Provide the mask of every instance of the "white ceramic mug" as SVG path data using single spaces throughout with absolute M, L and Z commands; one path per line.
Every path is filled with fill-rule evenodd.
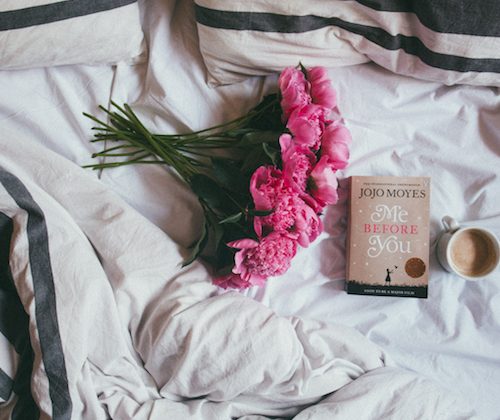
M 438 241 L 436 249 L 438 260 L 443 267 L 448 271 L 454 273 L 463 278 L 469 280 L 477 280 L 483 278 L 495 270 L 498 266 L 500 262 L 500 244 L 498 239 L 494 233 L 487 229 L 473 226 L 461 227 L 457 221 L 449 216 L 444 216 L 442 222 L 445 230 Z

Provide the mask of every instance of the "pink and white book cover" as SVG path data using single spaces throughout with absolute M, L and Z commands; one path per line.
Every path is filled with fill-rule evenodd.
M 350 181 L 348 220 L 346 279 L 346 291 L 351 294 L 359 294 L 426 298 L 428 290 L 429 264 L 429 238 L 430 177 L 405 177 L 351 176 Z

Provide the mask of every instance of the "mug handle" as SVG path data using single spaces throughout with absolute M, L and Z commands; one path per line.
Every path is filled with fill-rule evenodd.
M 459 229 L 460 227 L 459 223 L 453 218 L 447 215 L 442 218 L 442 223 L 446 231 L 453 233 Z

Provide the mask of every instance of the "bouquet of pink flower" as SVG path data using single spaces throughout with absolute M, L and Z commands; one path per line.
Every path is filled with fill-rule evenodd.
M 337 202 L 337 170 L 347 167 L 351 137 L 341 120 L 336 103 L 336 95 L 325 69 L 321 67 L 305 68 L 301 66 L 286 68 L 279 76 L 279 92 L 265 97 L 262 102 L 243 117 L 215 127 L 187 134 L 162 135 L 149 132 L 129 106 L 120 107 L 113 102 L 116 112 L 101 108 L 109 117 L 108 124 L 89 114 L 83 114 L 98 123 L 93 141 L 119 141 L 118 145 L 94 154 L 93 157 L 109 157 L 124 156 L 128 160 L 87 165 L 95 169 L 114 167 L 129 164 L 165 164 L 174 169 L 198 197 L 204 212 L 205 222 L 200 237 L 191 247 L 191 255 L 184 261 L 185 266 L 200 256 L 213 267 L 213 282 L 220 287 L 243 289 L 254 285 L 262 286 L 268 278 L 285 274 L 299 247 L 306 247 L 318 237 L 323 228 L 320 216 L 325 206 Z M 209 242 L 213 243 L 211 252 L 206 249 Z

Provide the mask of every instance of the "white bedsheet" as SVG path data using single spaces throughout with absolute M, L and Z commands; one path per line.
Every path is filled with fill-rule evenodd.
M 434 255 L 434 245 L 440 230 L 440 218 L 448 213 L 464 223 L 488 227 L 500 236 L 500 169 L 500 97 L 498 88 L 457 86 L 449 87 L 394 75 L 370 63 L 350 68 L 330 69 L 330 75 L 338 92 L 341 110 L 353 136 L 351 165 L 340 175 L 342 179 L 350 175 L 423 175 L 432 177 L 431 208 L 431 275 L 428 300 L 351 296 L 343 291 L 345 260 L 345 193 L 337 205 L 329 208 L 324 217 L 325 232 L 315 244 L 299 253 L 290 271 L 281 278 L 271 280 L 265 288 L 246 291 L 246 295 L 263 303 L 282 316 L 294 316 L 353 326 L 385 350 L 401 366 L 430 377 L 458 394 L 477 410 L 480 419 L 491 420 L 500 418 L 500 275 L 496 272 L 480 282 L 469 282 L 442 271 Z M 78 164 L 90 163 L 90 152 L 99 150 L 89 142 L 91 123 L 80 114 L 84 111 L 96 113 L 97 104 L 106 105 L 111 98 L 119 103 L 128 102 L 138 110 L 148 124 L 159 131 L 172 132 L 203 128 L 236 117 L 257 103 L 262 94 L 273 87 L 275 78 L 249 80 L 241 84 L 213 89 L 207 86 L 189 1 L 153 1 L 143 2 L 145 28 L 150 47 L 149 63 L 138 66 L 98 67 L 80 66 L 0 72 L 0 127 L 23 138 L 30 138 Z M 200 212 L 191 193 L 163 168 L 147 166 L 104 170 L 100 179 L 181 245 L 188 245 L 196 236 L 200 226 Z
M 181 264 L 185 249 L 177 245 L 158 228 L 123 202 L 115 193 L 68 160 L 26 139 L 9 137 L 18 140 L 0 145 L 0 227 L 11 224 L 9 272 L 0 284 L 1 303 L 11 302 L 11 315 L 16 320 L 23 309 L 29 316 L 30 345 L 34 355 L 33 367 L 24 365 L 32 373 L 31 394 L 40 411 L 40 418 L 97 420 L 101 418 L 162 420 L 166 417 L 197 420 L 222 420 L 252 416 L 326 420 L 333 416 L 344 419 L 414 419 L 422 420 L 475 418 L 474 413 L 458 396 L 421 375 L 393 366 L 381 349 L 353 328 L 314 320 L 280 316 L 262 304 L 235 292 L 218 294 L 202 265 L 197 263 L 182 269 Z M 11 395 L 0 413 L 18 410 L 22 399 Z M 11 418 L 32 418 L 25 411 Z M 17 293 L 5 284 L 10 278 Z M 25 360 L 22 351 L 18 371 Z M 26 395 L 16 387 L 15 395 Z M 12 305 L 18 299 L 22 307 Z M 6 314 L 2 306 L 2 322 Z

